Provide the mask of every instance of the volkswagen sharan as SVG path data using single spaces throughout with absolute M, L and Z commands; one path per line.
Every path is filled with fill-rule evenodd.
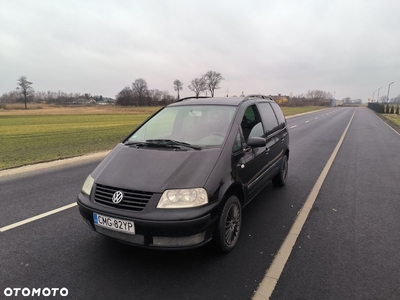
M 260 95 L 250 95 L 245 97 L 207 98 L 184 98 L 162 108 L 137 128 L 113 149 L 86 179 L 77 200 L 80 213 L 90 228 L 98 233 L 135 246 L 158 249 L 187 249 L 201 246 L 211 241 L 219 251 L 230 252 L 238 242 L 242 221 L 242 210 L 271 180 L 274 186 L 284 186 L 288 177 L 289 139 L 286 120 L 278 104 L 269 97 Z

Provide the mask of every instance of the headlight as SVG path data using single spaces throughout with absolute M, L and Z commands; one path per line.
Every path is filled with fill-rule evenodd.
M 166 190 L 161 197 L 157 206 L 157 208 L 184 208 L 195 207 L 203 205 L 208 203 L 208 198 L 206 190 L 202 188 L 196 188 L 194 189 L 167 190 Z
M 86 179 L 82 187 L 82 192 L 87 195 L 90 196 L 91 192 L 94 182 L 94 180 L 92 176 L 90 174 Z

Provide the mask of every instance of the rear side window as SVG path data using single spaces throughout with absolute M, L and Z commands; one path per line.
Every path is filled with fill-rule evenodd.
M 262 117 L 265 128 L 266 135 L 268 135 L 274 132 L 279 128 L 277 119 L 273 110 L 270 104 L 266 102 L 260 102 L 262 103 L 258 103 L 258 104 L 260 108 L 260 113 Z
M 279 126 L 279 128 L 284 128 L 286 125 L 286 120 L 283 114 L 281 109 L 277 103 L 271 103 L 271 105 L 273 109 L 278 120 Z

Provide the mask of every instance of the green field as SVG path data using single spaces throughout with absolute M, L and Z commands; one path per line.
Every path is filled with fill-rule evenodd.
M 148 114 L 119 114 L 117 115 L 51 115 L 29 116 L 0 116 L 0 137 L 1 141 L 0 148 L 0 169 L 2 169 L 40 162 L 75 156 L 97 151 L 108 150 L 112 148 L 135 128 L 148 117 Z
M 63 114 L 50 113 L 46 115 L 46 110 L 42 109 L 37 112 L 31 110 L 18 112 L 18 114 L 0 113 L 0 170 L 35 163 L 82 155 L 89 153 L 112 149 L 121 140 L 140 124 L 153 112 L 159 108 L 136 108 L 123 111 L 114 109 L 93 112 L 85 109 L 81 112 L 66 113 L 66 109 L 62 110 Z M 296 108 L 282 108 L 287 116 L 312 110 L 321 109 L 321 107 L 300 107 Z

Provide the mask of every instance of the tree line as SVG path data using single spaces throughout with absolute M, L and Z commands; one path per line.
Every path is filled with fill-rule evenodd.
M 26 76 L 20 76 L 17 81 L 17 89 L 3 94 L 0 98 L 0 103 L 11 103 L 24 102 L 27 109 L 27 102 L 43 102 L 49 104 L 57 104 L 62 105 L 95 103 L 101 101 L 106 102 L 114 102 L 114 99 L 108 98 L 101 96 L 93 96 L 88 93 L 83 94 L 79 93 L 67 93 L 60 91 L 56 92 L 50 91 L 33 91 L 32 82 L 28 81 Z M 173 87 L 177 93 L 177 97 L 173 96 L 167 91 L 161 91 L 157 89 L 149 89 L 146 80 L 138 78 L 129 86 L 124 87 L 116 96 L 115 104 L 125 106 L 155 106 L 166 105 L 173 102 L 177 99 L 180 99 L 180 93 L 183 89 L 183 83 L 178 79 L 174 80 Z M 219 84 L 224 79 L 220 73 L 211 70 L 197 78 L 193 79 L 188 87 L 189 90 L 193 91 L 196 97 L 209 90 L 213 98 L 215 90 L 220 88 Z
M 15 90 L 3 94 L 0 98 L 0 103 L 16 103 L 21 102 L 25 104 L 25 108 L 27 108 L 27 103 L 32 102 L 54 104 L 59 105 L 86 104 L 103 102 L 113 103 L 124 106 L 157 106 L 169 104 L 180 98 L 180 92 L 184 89 L 184 85 L 179 79 L 173 80 L 173 87 L 177 95 L 172 95 L 167 91 L 163 91 L 156 89 L 149 89 L 146 80 L 142 78 L 137 79 L 129 86 L 124 87 L 116 96 L 116 100 L 98 95 L 93 96 L 89 93 L 67 93 L 60 91 L 56 92 L 50 91 L 34 91 L 32 82 L 28 81 L 27 76 L 20 76 L 17 81 L 17 86 Z M 295 95 L 291 94 L 287 96 L 271 96 L 281 105 L 291 106 L 320 105 L 329 105 L 329 102 L 333 97 L 332 93 L 320 90 L 309 90 L 307 93 Z M 215 90 L 220 88 L 220 84 L 223 79 L 221 73 L 210 70 L 205 74 L 193 79 L 187 87 L 197 97 L 204 93 L 210 92 L 211 97 L 214 97 Z M 390 103 L 400 103 L 400 94 L 390 99 Z M 347 97 L 343 99 L 343 103 L 353 103 L 354 101 Z M 386 102 L 386 96 L 381 96 L 381 102 Z M 356 100 L 360 102 L 361 98 Z
M 146 80 L 142 78 L 137 79 L 129 86 L 124 87 L 116 96 L 116 104 L 125 106 L 132 105 L 139 106 L 166 105 L 180 98 L 180 92 L 183 88 L 184 84 L 179 79 L 173 80 L 173 88 L 177 93 L 177 97 L 172 96 L 166 91 L 161 91 L 157 89 L 149 89 Z M 188 87 L 189 90 L 193 91 L 196 97 L 205 92 L 206 91 L 210 91 L 211 97 L 214 97 L 215 90 L 220 88 L 219 84 L 224 79 L 220 73 L 211 70 L 197 78 L 193 79 Z

